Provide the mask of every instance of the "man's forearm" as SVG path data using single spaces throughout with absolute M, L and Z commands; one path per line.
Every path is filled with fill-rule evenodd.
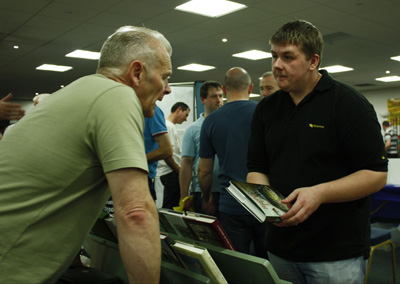
M 259 184 L 266 185 L 270 185 L 268 177 L 265 174 L 257 172 L 249 172 L 247 176 L 246 181 L 249 183 Z
M 146 154 L 147 160 L 148 162 L 152 162 L 160 160 L 167 159 L 172 157 L 172 151 L 170 151 L 160 148 Z
M 202 172 L 199 167 L 198 178 L 199 185 L 200 187 L 202 192 L 202 196 L 204 200 L 209 200 L 211 192 L 212 186 L 212 172 L 210 173 Z
M 135 212 L 131 212 L 122 216 L 116 212 L 115 216 L 117 225 L 119 249 L 130 283 L 158 283 L 159 279 L 161 262 L 161 251 L 159 235 L 159 226 L 157 212 L 153 201 L 146 210 L 139 209 Z
M 166 159 L 164 159 L 165 162 L 174 172 L 179 174 L 180 170 L 180 168 L 178 164 L 177 164 L 173 158 L 173 156 L 170 157 Z
M 161 258 L 161 254 L 158 216 L 156 207 L 149 190 L 148 183 L 148 175 L 146 171 L 140 169 L 130 168 L 126 168 L 106 173 L 107 180 L 110 188 L 114 203 L 115 218 L 117 227 L 118 239 L 120 254 L 129 279 L 130 283 L 158 283 L 159 279 Z
M 199 162 L 198 171 L 198 181 L 202 192 L 202 196 L 203 200 L 208 201 L 210 198 L 212 187 L 213 170 L 214 162 L 214 158 L 200 158 Z
M 383 188 L 386 184 L 387 178 L 387 172 L 380 172 L 368 170 L 361 170 L 340 179 L 333 181 L 316 185 L 315 187 L 320 193 L 322 197 L 322 203 L 331 203 L 344 202 L 356 200 L 364 197 L 374 193 L 378 191 Z
M 385 150 L 387 151 L 389 148 L 391 144 L 391 140 L 387 140 L 385 143 Z
M 183 157 L 181 162 L 181 166 L 179 175 L 180 193 L 180 198 L 181 200 L 186 197 L 189 196 L 189 189 L 192 178 L 192 162 L 188 161 L 187 157 Z

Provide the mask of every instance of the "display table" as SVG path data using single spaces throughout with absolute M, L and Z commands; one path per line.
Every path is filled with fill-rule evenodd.
M 373 194 L 372 193 L 371 210 L 371 219 L 377 218 L 381 218 L 391 220 L 400 220 L 400 185 L 387 184 L 383 189 Z

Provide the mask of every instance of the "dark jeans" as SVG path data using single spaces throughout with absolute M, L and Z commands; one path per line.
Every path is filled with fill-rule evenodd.
M 193 195 L 194 211 L 198 213 L 207 214 L 209 213 L 203 211 L 202 208 L 202 193 L 200 192 L 194 192 Z M 220 193 L 218 192 L 212 192 L 211 194 L 213 202 L 214 205 L 216 209 L 213 215 L 214 216 L 218 218 L 219 216 L 219 209 L 218 211 L 219 205 L 219 201 Z
M 252 253 L 251 249 L 251 245 L 254 244 L 254 255 L 267 259 L 268 257 L 266 246 L 267 240 L 267 236 L 269 225 L 267 222 L 261 223 L 255 219 L 252 215 L 236 215 L 219 212 L 219 219 L 221 223 L 228 235 L 236 249 L 241 252 L 249 254 Z
M 172 172 L 171 173 L 164 175 L 160 177 L 161 181 L 164 186 L 163 204 L 162 207 L 165 208 L 173 209 L 173 207 L 179 206 L 180 196 L 179 175 L 178 173 Z
M 154 182 L 154 178 L 152 178 L 148 177 L 148 182 L 151 195 L 152 196 L 154 201 L 157 199 L 155 189 Z

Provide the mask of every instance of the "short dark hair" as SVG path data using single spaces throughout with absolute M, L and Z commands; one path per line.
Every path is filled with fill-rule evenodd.
M 174 104 L 171 108 L 171 113 L 173 113 L 180 107 L 182 111 L 190 110 L 189 106 L 186 103 L 182 102 L 178 102 Z
M 208 95 L 208 93 L 211 88 L 222 89 L 222 85 L 219 82 L 215 81 L 207 81 L 203 83 L 200 88 L 200 96 L 205 99 Z
M 304 53 L 309 60 L 314 54 L 318 54 L 320 58 L 320 64 L 322 60 L 323 48 L 323 39 L 322 35 L 318 29 L 314 25 L 309 22 L 302 20 L 294 20 L 296 21 L 289 22 L 284 25 L 275 32 L 269 41 L 272 46 L 272 44 L 281 45 L 292 44 L 298 46 Z

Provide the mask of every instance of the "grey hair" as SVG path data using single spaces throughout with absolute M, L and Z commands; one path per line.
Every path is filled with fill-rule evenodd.
M 97 73 L 104 73 L 116 75 L 118 76 L 125 72 L 131 62 L 135 60 L 140 60 L 147 64 L 152 69 L 156 66 L 159 58 L 157 51 L 154 47 L 154 42 L 158 41 L 163 45 L 170 56 L 172 55 L 172 48 L 169 42 L 162 34 L 157 31 L 143 27 L 129 26 L 124 26 L 120 28 L 105 41 L 101 50 L 100 58 L 98 64 Z
M 272 71 L 268 71 L 264 73 L 263 73 L 261 77 L 261 79 L 262 79 L 269 76 L 273 76 L 273 75 Z

